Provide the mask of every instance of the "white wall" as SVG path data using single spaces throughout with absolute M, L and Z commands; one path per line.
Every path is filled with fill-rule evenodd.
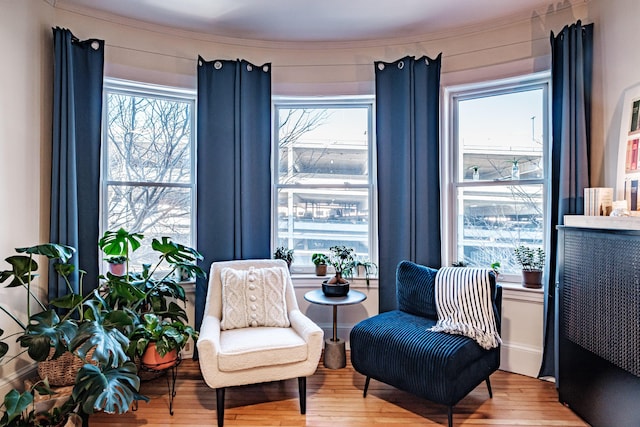
M 640 36 L 636 30 L 640 11 L 640 3 L 636 0 L 592 0 L 592 12 L 594 19 L 595 56 L 594 61 L 594 121 L 593 136 L 594 144 L 601 146 L 603 151 L 597 151 L 592 158 L 592 168 L 596 169 L 594 186 L 600 185 L 611 187 L 616 185 L 618 153 L 624 94 L 627 89 L 640 85 L 640 56 L 633 54 L 634 47 L 640 43 Z
M 0 260 L 14 254 L 14 248 L 28 246 L 46 241 L 48 237 L 50 140 L 51 128 L 51 53 L 49 49 L 52 39 L 50 26 L 53 21 L 53 11 L 50 6 L 41 1 L 0 0 L 0 51 L 3 57 L 0 69 Z M 21 319 L 26 319 L 26 293 L 20 289 L 8 289 L 1 287 L 0 292 L 0 305 L 23 315 Z M 2 386 L 15 379 L 32 365 L 27 357 L 0 366 L 0 395 L 4 395 Z M 0 328 L 5 330 L 5 337 L 16 330 L 15 324 L 4 313 L 0 313 Z M 42 296 L 46 290 L 46 279 L 42 281 L 45 286 L 35 290 Z M 6 341 L 15 349 L 15 337 Z M 6 269 L 8 265 L 1 261 L 0 270 Z M 41 271 L 42 275 L 46 278 L 46 271 Z

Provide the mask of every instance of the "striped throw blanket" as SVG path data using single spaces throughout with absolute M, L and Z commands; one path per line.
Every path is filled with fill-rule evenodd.
M 486 350 L 498 347 L 501 341 L 496 325 L 492 302 L 492 298 L 489 274 L 491 270 L 487 269 L 459 267 L 444 267 L 437 271 L 435 279 L 435 299 L 438 316 L 438 321 L 430 330 L 436 332 L 444 332 L 466 336 L 474 340 Z

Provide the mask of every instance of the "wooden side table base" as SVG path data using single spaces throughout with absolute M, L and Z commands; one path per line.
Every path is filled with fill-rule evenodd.
M 324 366 L 329 369 L 338 369 L 346 367 L 346 360 L 345 341 L 340 339 L 334 340 L 330 338 L 325 340 L 324 354 L 323 358 Z

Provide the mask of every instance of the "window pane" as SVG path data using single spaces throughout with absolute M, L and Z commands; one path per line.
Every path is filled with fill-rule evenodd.
M 458 259 L 472 266 L 487 267 L 493 262 L 497 261 L 501 262 L 501 271 L 508 274 L 519 274 L 520 269 L 515 260 L 513 252 L 514 247 L 521 244 L 529 246 L 541 246 L 543 241 L 544 220 L 543 211 L 543 184 L 532 185 L 479 186 L 458 188 Z
M 279 189 L 278 194 L 278 246 L 284 246 L 295 249 L 295 263 L 311 265 L 311 253 L 322 252 L 328 254 L 330 246 L 341 245 L 354 248 L 358 255 L 369 256 L 369 220 L 368 189 L 359 190 L 333 188 L 335 189 Z
M 311 255 L 317 252 L 328 254 L 331 246 L 342 245 L 353 248 L 361 258 L 373 259 L 370 241 L 370 196 L 372 189 L 370 166 L 371 128 L 372 101 L 340 100 L 336 102 L 326 99 L 307 103 L 276 103 L 275 126 L 277 130 L 276 157 L 278 163 L 274 175 L 276 198 L 274 225 L 276 232 L 275 245 L 294 249 L 294 267 L 305 269 L 312 266 Z
M 190 150 L 191 132 L 191 102 L 115 93 L 109 93 L 107 97 L 107 119 L 108 179 L 114 181 L 136 182 L 191 183 L 191 154 Z
M 536 89 L 517 92 L 496 94 L 462 100 L 458 104 L 458 144 L 459 155 L 458 180 L 474 180 L 474 171 L 478 171 L 475 179 L 484 180 L 538 179 L 544 177 L 543 146 L 543 128 L 545 117 L 543 109 L 543 89 Z M 512 173 L 513 165 L 517 161 L 518 174 Z
M 151 262 L 157 261 L 157 254 L 150 250 L 151 239 L 166 236 L 179 243 L 191 246 L 191 215 L 192 197 L 190 188 L 176 188 L 157 186 L 141 186 L 109 185 L 108 190 L 108 204 L 107 229 L 116 230 L 122 227 L 128 230 L 143 233 L 148 244 L 142 246 L 134 255 L 132 259 L 133 263 Z
M 116 230 L 121 227 L 144 235 L 146 243 L 132 255 L 133 267 L 138 270 L 142 263 L 153 264 L 157 263 L 157 253 L 150 251 L 152 238 L 168 237 L 177 242 L 191 247 L 195 246 L 194 234 L 195 190 L 194 159 L 194 119 L 195 93 L 175 89 L 107 79 L 105 83 L 103 142 L 103 192 L 102 230 Z
M 279 174 L 278 183 L 283 184 L 319 184 L 368 183 L 368 108 L 278 108 L 279 132 Z

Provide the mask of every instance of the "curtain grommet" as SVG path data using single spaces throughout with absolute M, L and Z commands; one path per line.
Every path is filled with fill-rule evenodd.
M 264 65 L 263 68 L 263 72 L 269 72 L 269 65 Z
M 98 41 L 94 40 L 91 44 L 91 48 L 96 51 L 100 48 L 100 43 Z
M 220 61 L 215 61 L 213 65 L 216 70 L 220 70 L 222 67 L 222 62 Z
M 381 71 L 385 69 L 385 67 L 384 63 L 379 63 L 377 64 L 378 70 L 380 70 Z
M 253 68 L 251 64 L 247 64 L 248 65 L 246 67 L 247 71 L 252 71 L 253 69 Z
M 398 69 L 402 70 L 404 67 L 404 61 L 400 61 L 397 65 Z

